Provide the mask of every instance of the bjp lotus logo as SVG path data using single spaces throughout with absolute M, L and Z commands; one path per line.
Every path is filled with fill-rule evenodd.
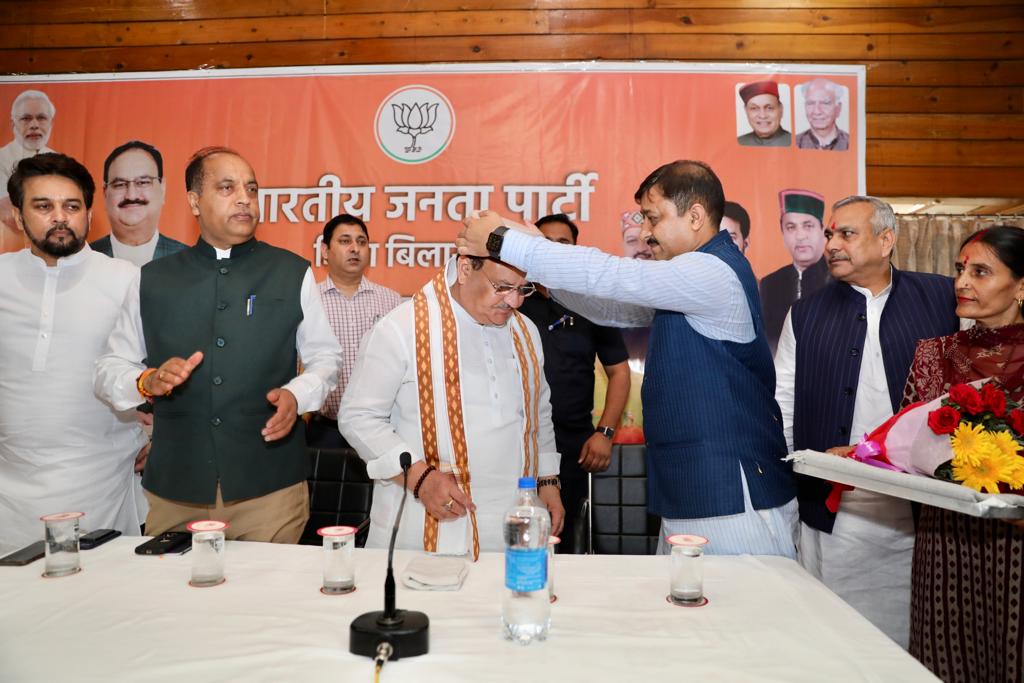
M 379 106 L 375 119 L 375 136 L 379 146 L 388 156 L 402 163 L 414 164 L 423 163 L 436 157 L 447 147 L 453 136 L 455 128 L 454 110 L 446 97 L 436 89 L 421 84 L 401 88 L 391 93 Z
M 416 146 L 416 140 L 418 136 L 434 131 L 433 126 L 437 118 L 438 103 L 431 104 L 426 102 L 410 106 L 406 104 L 391 104 L 395 124 L 398 132 L 405 133 L 411 137 L 411 145 L 403 149 L 407 153 L 420 153 L 423 149 Z

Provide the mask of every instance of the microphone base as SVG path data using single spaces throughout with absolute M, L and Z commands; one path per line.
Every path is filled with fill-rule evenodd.
M 429 649 L 429 619 L 425 613 L 417 611 L 397 610 L 395 620 L 385 620 L 383 610 L 365 613 L 353 620 L 350 629 L 350 653 L 375 658 L 380 642 L 388 642 L 394 649 L 390 659 L 394 660 L 426 654 Z

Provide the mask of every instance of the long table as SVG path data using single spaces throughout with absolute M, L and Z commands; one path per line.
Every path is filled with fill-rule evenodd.
M 398 585 L 398 607 L 425 611 L 431 620 L 429 655 L 387 663 L 381 681 L 637 681 L 936 681 L 921 665 L 791 560 L 762 556 L 705 557 L 705 592 L 710 604 L 696 609 L 667 604 L 668 558 L 651 556 L 557 556 L 554 573 L 558 600 L 552 607 L 552 630 L 547 641 L 525 647 L 503 640 L 500 629 L 503 555 L 483 553 L 459 592 L 421 592 Z M 132 551 L 142 538 L 120 538 L 96 549 L 82 551 L 82 573 L 57 579 L 42 579 L 43 560 L 24 567 L 0 567 L 0 680 L 9 683 L 25 681 L 247 681 L 372 681 L 372 660 L 348 654 L 349 624 L 358 614 L 381 608 L 386 552 L 356 549 L 357 591 L 340 597 L 320 594 L 322 549 L 231 541 L 226 544 L 226 583 L 212 588 L 188 587 L 191 554 L 158 557 L 138 556 Z M 398 551 L 394 557 L 399 572 L 416 553 Z

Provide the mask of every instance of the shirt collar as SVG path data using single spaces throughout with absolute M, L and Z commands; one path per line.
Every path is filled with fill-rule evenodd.
M 200 254 L 210 259 L 215 259 L 236 258 L 252 252 L 257 242 L 254 237 L 242 243 L 225 250 L 215 248 L 207 242 L 200 236 L 195 247 Z
M 89 253 L 93 251 L 87 242 L 83 244 L 82 249 L 75 253 L 65 257 L 58 258 L 55 268 L 61 269 L 75 266 L 83 262 L 88 258 Z M 33 261 L 37 262 L 41 268 L 49 268 L 43 258 L 33 253 L 30 248 L 26 248 L 26 252 Z
M 357 295 L 363 292 L 369 291 L 373 289 L 372 283 L 364 276 L 362 276 L 356 291 L 353 296 Z M 340 295 L 345 296 L 343 292 L 338 289 L 330 275 L 328 273 L 328 276 L 325 280 L 325 284 L 324 286 L 326 291 L 337 291 Z
M 850 287 L 865 297 L 865 299 L 870 300 L 886 296 L 891 292 L 894 279 L 894 274 L 892 265 L 890 263 L 890 280 L 888 285 L 876 295 L 872 294 L 870 289 L 851 284 Z

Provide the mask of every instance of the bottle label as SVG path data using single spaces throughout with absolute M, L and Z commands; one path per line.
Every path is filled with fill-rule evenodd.
M 506 588 L 518 592 L 531 592 L 545 589 L 547 580 L 547 564 L 548 554 L 546 548 L 527 549 L 521 548 L 507 548 L 505 554 L 505 582 Z

